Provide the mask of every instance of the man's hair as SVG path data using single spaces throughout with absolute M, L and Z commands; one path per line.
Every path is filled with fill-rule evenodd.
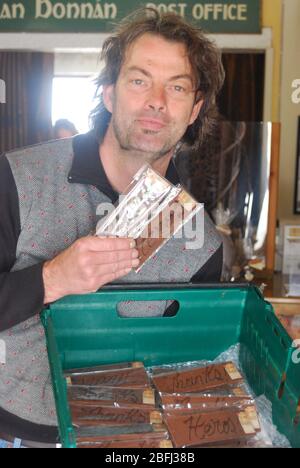
M 104 62 L 104 68 L 96 82 L 97 88 L 96 95 L 99 99 L 98 106 L 90 113 L 91 125 L 100 141 L 104 138 L 112 115 L 105 109 L 102 96 L 102 86 L 111 85 L 116 83 L 129 46 L 135 42 L 138 38 L 147 33 L 157 35 L 167 40 L 184 44 L 186 48 L 195 79 L 196 100 L 204 99 L 201 111 L 194 124 L 189 126 L 181 141 L 192 146 L 197 146 L 212 129 L 214 125 L 217 113 L 216 104 L 216 98 L 224 82 L 224 72 L 220 51 L 207 37 L 202 30 L 189 24 L 181 17 L 173 13 L 160 13 L 151 8 L 144 8 L 122 20 L 116 28 L 115 33 L 104 42 L 101 58 Z

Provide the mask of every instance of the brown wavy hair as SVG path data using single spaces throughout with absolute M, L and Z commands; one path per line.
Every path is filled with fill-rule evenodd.
M 100 141 L 103 139 L 112 116 L 106 109 L 103 103 L 102 90 L 103 85 L 111 85 L 116 83 L 129 46 L 140 37 L 147 33 L 159 35 L 167 40 L 181 43 L 185 45 L 195 78 L 197 100 L 203 99 L 204 103 L 199 115 L 194 124 L 190 125 L 182 139 L 182 143 L 192 146 L 198 146 L 206 135 L 211 133 L 217 115 L 216 98 L 223 85 L 225 75 L 220 52 L 213 42 L 208 39 L 203 30 L 196 28 L 174 13 L 160 13 L 151 8 L 144 8 L 130 15 L 117 25 L 114 34 L 104 42 L 101 58 L 104 62 L 104 68 L 96 82 L 97 89 L 96 94 L 99 100 L 97 107 L 90 114 L 91 127 Z

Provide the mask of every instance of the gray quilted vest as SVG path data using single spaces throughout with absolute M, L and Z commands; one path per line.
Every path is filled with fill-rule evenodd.
M 21 231 L 17 246 L 16 261 L 12 271 L 17 271 L 50 259 L 68 247 L 77 239 L 87 235 L 94 230 L 98 220 L 96 214 L 98 205 L 103 202 L 110 202 L 107 196 L 93 186 L 68 183 L 68 176 L 74 156 L 71 138 L 38 145 L 9 153 L 7 157 L 18 189 L 20 211 Z M 57 420 L 43 328 L 38 315 L 0 334 L 0 339 L 6 343 L 6 364 L 0 367 L 0 407 L 17 416 L 33 423 L 57 426 Z M 185 250 L 185 239 L 173 239 L 166 244 L 153 259 L 146 263 L 139 274 L 133 272 L 121 281 L 128 283 L 149 282 L 188 282 L 192 277 L 207 261 L 220 246 L 220 240 L 211 221 L 205 215 L 205 242 L 203 247 L 197 250 Z M 159 302 L 147 307 L 138 303 L 128 303 L 120 308 L 119 313 L 124 316 L 162 316 L 169 303 Z

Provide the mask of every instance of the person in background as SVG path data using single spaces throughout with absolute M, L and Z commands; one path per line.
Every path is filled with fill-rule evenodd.
M 76 135 L 79 133 L 73 123 L 66 119 L 61 119 L 57 120 L 53 128 L 54 139 L 59 139 L 68 138 Z

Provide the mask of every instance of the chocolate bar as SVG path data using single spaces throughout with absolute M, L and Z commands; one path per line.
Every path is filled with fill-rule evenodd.
M 140 265 L 136 269 L 137 273 L 141 269 L 142 265 L 150 258 L 172 237 L 193 217 L 194 217 L 201 207 L 185 190 L 181 189 L 180 193 L 175 198 L 169 202 L 168 206 L 163 209 L 144 230 L 140 237 L 136 239 L 137 249 L 139 252 Z
M 64 376 L 69 376 L 73 374 L 85 374 L 98 372 L 105 371 L 116 370 L 120 370 L 134 368 L 143 368 L 144 364 L 141 362 L 125 362 L 127 363 L 122 363 L 110 365 L 104 365 L 93 367 L 89 367 L 73 369 L 68 369 L 64 371 Z
M 150 388 L 140 389 L 130 389 L 114 387 L 106 387 L 96 386 L 92 387 L 88 386 L 79 386 L 76 385 L 68 387 L 68 398 L 70 402 L 75 401 L 81 401 L 79 402 L 89 401 L 95 403 L 115 403 L 131 405 L 155 405 L 155 394 L 154 390 Z
M 241 405 L 224 407 L 215 407 L 215 409 L 211 406 L 212 407 L 200 408 L 198 407 L 177 409 L 171 409 L 167 408 L 164 412 L 164 418 L 182 416 L 188 416 L 192 414 L 195 416 L 200 415 L 212 413 L 216 413 L 217 411 L 228 412 L 242 412 L 247 418 L 249 422 L 257 433 L 261 431 L 261 428 L 258 415 L 255 406 L 249 402 L 246 406 Z
M 199 368 L 195 368 L 191 370 L 187 370 L 159 375 L 153 377 L 153 382 L 157 390 L 161 393 L 190 393 L 207 391 L 213 389 L 220 388 L 243 382 L 243 378 L 233 363 L 228 363 L 224 364 L 220 364 Z
M 84 426 L 105 425 L 115 426 L 120 425 L 127 426 L 137 424 L 162 424 L 162 416 L 160 412 L 151 408 L 131 407 L 131 408 L 112 406 L 106 406 L 90 405 L 80 406 L 77 404 L 71 404 L 70 406 L 73 424 L 80 427 Z
M 84 442 L 77 444 L 77 448 L 84 449 L 98 449 L 103 448 L 107 449 L 126 448 L 151 449 L 157 449 L 161 448 L 164 449 L 173 448 L 173 445 L 171 441 L 167 439 L 145 439 L 141 438 L 143 439 L 131 440 L 118 441 L 104 442 L 91 442 L 93 443 Z
M 123 194 L 123 198 L 113 212 L 105 218 L 101 220 L 97 227 L 96 236 L 111 236 L 132 238 L 137 240 L 137 248 L 139 252 L 140 263 L 135 271 L 138 273 L 146 261 L 151 257 L 186 223 L 203 207 L 184 190 L 181 187 L 172 185 L 171 183 L 153 170 L 150 166 L 146 165 L 136 174 L 132 182 Z
M 94 372 L 95 373 L 84 373 L 73 375 L 67 377 L 67 385 L 96 386 L 106 386 L 113 387 L 132 388 L 130 389 L 139 388 L 144 388 L 149 387 L 149 378 L 147 373 L 144 368 L 133 368 L 129 369 L 117 370 Z
M 180 188 L 176 187 L 152 169 L 149 165 L 145 165 L 141 169 L 134 177 L 132 182 L 123 193 L 122 199 L 114 211 L 99 222 L 96 231 L 96 236 L 108 236 L 125 237 L 137 239 L 152 219 L 180 192 Z
M 138 425 L 120 426 L 98 426 L 75 428 L 76 440 L 77 443 L 90 442 L 102 442 L 114 440 L 116 441 L 145 439 L 161 439 L 168 438 L 169 434 L 164 424 L 160 425 L 142 424 L 136 424 Z
M 165 394 L 161 396 L 161 402 L 163 409 L 167 412 L 175 411 L 186 410 L 202 409 L 203 411 L 214 410 L 237 407 L 241 409 L 248 406 L 253 405 L 253 400 L 249 397 L 219 396 L 203 396 L 198 394 L 192 395 L 194 394 L 173 395 Z
M 166 416 L 165 421 L 171 436 L 173 443 L 176 448 L 182 447 L 203 446 L 212 443 L 230 442 L 249 438 L 256 435 L 256 431 L 248 417 L 247 413 L 243 412 L 229 411 L 223 411 L 219 412 L 205 413 L 173 416 Z

